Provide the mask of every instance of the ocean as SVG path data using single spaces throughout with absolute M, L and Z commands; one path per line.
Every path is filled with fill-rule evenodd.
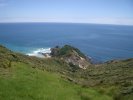
M 37 53 L 38 52 L 51 52 L 49 51 L 51 47 L 55 47 L 57 45 L 62 46 L 66 44 L 68 44 L 80 49 L 81 51 L 93 60 L 93 62 L 105 62 L 109 60 L 116 59 L 120 59 L 133 58 L 133 26 L 115 25 L 111 25 L 93 24 L 63 23 L 0 23 L 0 44 L 1 44 L 14 51 L 15 51 L 26 54 L 33 55 Z

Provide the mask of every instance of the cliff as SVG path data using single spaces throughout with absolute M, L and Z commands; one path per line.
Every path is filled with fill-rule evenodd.
M 57 46 L 56 47 L 51 49 L 51 55 L 52 57 L 56 57 L 62 59 L 63 60 L 70 65 L 79 67 L 80 68 L 85 69 L 91 65 L 90 59 L 85 56 L 80 50 L 69 45 L 66 45 L 60 48 L 61 47 Z

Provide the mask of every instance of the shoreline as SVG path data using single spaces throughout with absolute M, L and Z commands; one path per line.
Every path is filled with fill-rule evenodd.
M 43 56 L 41 55 L 41 56 L 39 56 L 36 54 L 36 52 L 44 53 L 37 50 L 40 50 L 40 49 L 45 50 L 45 49 L 48 50 L 48 49 L 50 50 L 51 48 L 50 47 L 46 47 L 46 48 L 35 48 L 30 50 L 28 47 L 26 47 L 24 48 L 24 51 L 26 51 L 26 48 L 28 50 L 27 52 L 23 52 L 22 47 L 20 48 L 20 50 L 19 49 L 16 49 L 17 50 L 13 49 L 13 46 L 10 46 L 11 45 L 3 44 L 4 43 L 0 44 L 1 45 L 13 51 L 14 52 L 20 53 L 25 55 L 28 55 L 28 56 L 35 56 L 35 57 L 39 57 L 39 58 L 45 58 L 45 56 L 48 56 L 48 55 Z M 109 60 L 107 60 L 106 59 L 101 61 L 100 59 L 99 60 L 89 56 L 88 56 L 88 54 L 87 55 L 85 54 L 90 60 L 92 64 L 96 65 L 95 64 L 103 64 L 103 63 L 110 62 L 110 61 L 114 61 L 114 60 L 125 60 L 125 59 L 130 59 L 130 58 L 133 58 L 133 57 L 124 57 L 122 58 L 122 57 L 120 58 L 109 59 Z M 19 47 L 15 47 L 15 48 L 19 48 Z M 49 51 L 48 53 L 50 53 Z M 31 54 L 29 55 L 29 54 Z M 35 53 L 35 54 L 34 54 Z M 50 57 L 49 58 L 50 58 Z

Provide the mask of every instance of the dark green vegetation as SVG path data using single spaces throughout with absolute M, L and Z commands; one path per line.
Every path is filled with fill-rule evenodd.
M 86 56 L 78 49 L 69 45 L 65 45 L 65 46 L 61 48 L 58 46 L 57 46 L 54 48 L 52 49 L 56 49 L 54 53 L 53 51 L 53 55 L 56 56 L 62 57 L 63 56 L 70 56 L 72 53 L 72 51 L 76 51 L 79 55 L 80 56 L 84 58 L 86 58 Z
M 26 56 L 19 53 L 15 53 L 2 46 L 0 46 L 0 100 L 133 100 L 133 59 L 129 59 L 125 60 L 117 61 L 116 60 L 108 62 L 104 64 L 90 65 L 88 65 L 87 69 L 82 69 L 77 66 L 71 65 L 72 64 L 67 64 L 64 60 L 57 57 L 50 58 L 44 59 L 33 57 Z M 69 54 L 72 49 L 71 50 L 71 46 L 66 46 L 63 50 L 59 51 L 61 56 L 62 55 Z M 77 48 L 76 50 L 81 57 L 85 57 L 84 56 Z
M 75 70 L 75 68 L 79 68 L 86 69 L 91 63 L 89 58 L 88 58 L 79 50 L 78 49 L 68 45 L 66 45 L 62 47 L 56 46 L 56 47 L 51 49 L 51 54 L 49 54 L 53 57 L 61 59 L 71 66 L 72 68 L 73 66 L 74 70 L 72 71 L 76 71 Z

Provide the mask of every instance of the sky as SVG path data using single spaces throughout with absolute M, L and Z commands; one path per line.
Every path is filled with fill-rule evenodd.
M 133 25 L 133 0 L 0 0 L 0 21 L 1 23 L 6 22 L 57 22 L 76 23 L 91 23 L 108 24 L 112 24 L 129 25 Z

